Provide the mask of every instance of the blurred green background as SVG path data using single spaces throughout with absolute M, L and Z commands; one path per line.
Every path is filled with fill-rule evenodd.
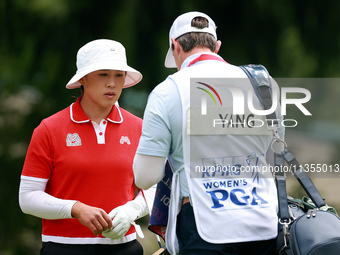
M 340 21 L 339 17 L 340 1 L 294 0 L 241 0 L 237 1 L 225 0 L 127 0 L 123 1 L 87 0 L 78 1 L 66 0 L 0 0 L 0 167 L 1 171 L 0 186 L 0 255 L 39 254 L 41 227 L 40 219 L 21 213 L 18 203 L 18 192 L 21 170 L 32 132 L 42 119 L 70 105 L 80 95 L 78 91 L 65 89 L 66 84 L 76 71 L 75 63 L 77 50 L 86 43 L 94 39 L 105 38 L 120 41 L 126 48 L 129 65 L 142 72 L 144 78 L 138 86 L 124 90 L 120 100 L 121 106 L 142 118 L 148 94 L 159 83 L 176 69 L 165 69 L 163 63 L 168 46 L 168 33 L 173 20 L 182 13 L 195 10 L 204 12 L 213 18 L 218 27 L 217 32 L 222 44 L 220 55 L 228 62 L 237 65 L 252 63 L 260 63 L 266 66 L 273 77 L 328 78 L 340 78 Z M 314 116 L 302 120 L 301 125 L 293 129 L 287 130 L 287 141 L 301 163 L 313 163 L 334 164 L 339 163 L 340 142 L 339 127 L 339 86 L 337 82 L 331 86 L 311 86 L 312 100 L 309 106 Z M 337 196 L 340 184 L 338 178 L 316 178 L 315 183 L 328 202 L 339 210 L 340 206 Z M 143 242 L 146 255 L 157 249 L 157 243 L 154 235 L 149 233 Z M 289 184 L 290 194 L 304 195 L 293 180 Z M 147 219 L 140 222 L 146 227 Z

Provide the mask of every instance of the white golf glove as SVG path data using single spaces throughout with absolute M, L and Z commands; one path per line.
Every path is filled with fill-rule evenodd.
M 142 239 L 144 236 L 139 225 L 138 225 L 133 221 L 144 216 L 148 213 L 148 208 L 144 198 L 141 190 L 134 200 L 128 202 L 124 205 L 117 207 L 110 212 L 109 215 L 113 220 L 112 222 L 113 226 L 113 230 L 107 230 L 102 233 L 102 235 L 108 238 L 114 239 L 118 239 L 123 237 L 127 232 L 130 229 L 131 225 L 134 225 L 137 233 Z

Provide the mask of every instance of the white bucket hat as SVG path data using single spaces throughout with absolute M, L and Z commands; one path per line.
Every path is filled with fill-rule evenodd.
M 173 23 L 169 33 L 169 43 L 170 47 L 167 53 L 165 61 L 165 67 L 170 68 L 176 68 L 176 65 L 171 46 L 172 45 L 171 38 L 176 39 L 182 35 L 183 35 L 190 32 L 203 32 L 212 34 L 217 41 L 216 27 L 214 21 L 207 15 L 203 13 L 199 12 L 189 12 L 184 14 L 183 14 L 176 18 L 176 19 Z M 203 17 L 207 19 L 209 24 L 208 27 L 203 28 L 201 29 L 194 27 L 191 26 L 191 21 L 196 17 Z
M 100 40 L 95 40 L 88 43 L 79 49 L 77 56 L 76 67 L 77 65 L 77 72 L 67 84 L 65 88 L 72 89 L 77 88 L 81 86 L 79 80 L 86 75 L 94 71 L 101 70 L 118 70 L 127 72 L 123 89 L 134 85 L 141 81 L 142 77 L 141 73 L 127 65 L 126 53 L 124 46 L 120 43 L 116 41 L 105 39 L 98 39 Z

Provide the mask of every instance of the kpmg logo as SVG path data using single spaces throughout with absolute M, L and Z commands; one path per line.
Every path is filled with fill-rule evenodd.
M 271 86 L 272 98 L 272 104 L 269 110 L 264 110 L 256 98 L 254 89 L 250 87 L 247 79 L 240 79 L 236 80 L 211 78 L 204 81 L 194 81 L 193 87 L 197 91 L 190 90 L 198 97 L 200 97 L 200 111 L 201 117 L 213 113 L 219 117 L 213 119 L 213 127 L 221 125 L 222 127 L 239 126 L 247 126 L 250 128 L 265 126 L 265 116 L 269 115 L 275 112 L 279 106 L 279 98 L 280 100 L 280 111 L 283 116 L 287 116 L 287 105 L 292 105 L 298 108 L 299 111 L 306 116 L 312 115 L 304 105 L 311 100 L 311 94 L 309 90 L 299 87 L 282 87 L 281 92 L 277 86 Z M 294 119 L 286 119 L 282 120 L 276 119 L 271 122 L 279 122 L 279 125 L 287 127 L 297 127 L 298 121 Z M 228 105 L 231 110 L 227 111 L 225 110 Z M 291 98 L 293 94 L 295 98 Z M 210 113 L 207 113 L 210 108 Z

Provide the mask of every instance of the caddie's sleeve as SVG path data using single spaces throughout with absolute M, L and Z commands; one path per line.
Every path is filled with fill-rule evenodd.
M 163 157 L 167 157 L 169 153 L 171 145 L 171 137 L 170 126 L 167 109 L 163 101 L 156 93 L 152 92 L 149 97 L 147 105 L 144 113 L 142 133 L 137 151 L 138 154 Z

